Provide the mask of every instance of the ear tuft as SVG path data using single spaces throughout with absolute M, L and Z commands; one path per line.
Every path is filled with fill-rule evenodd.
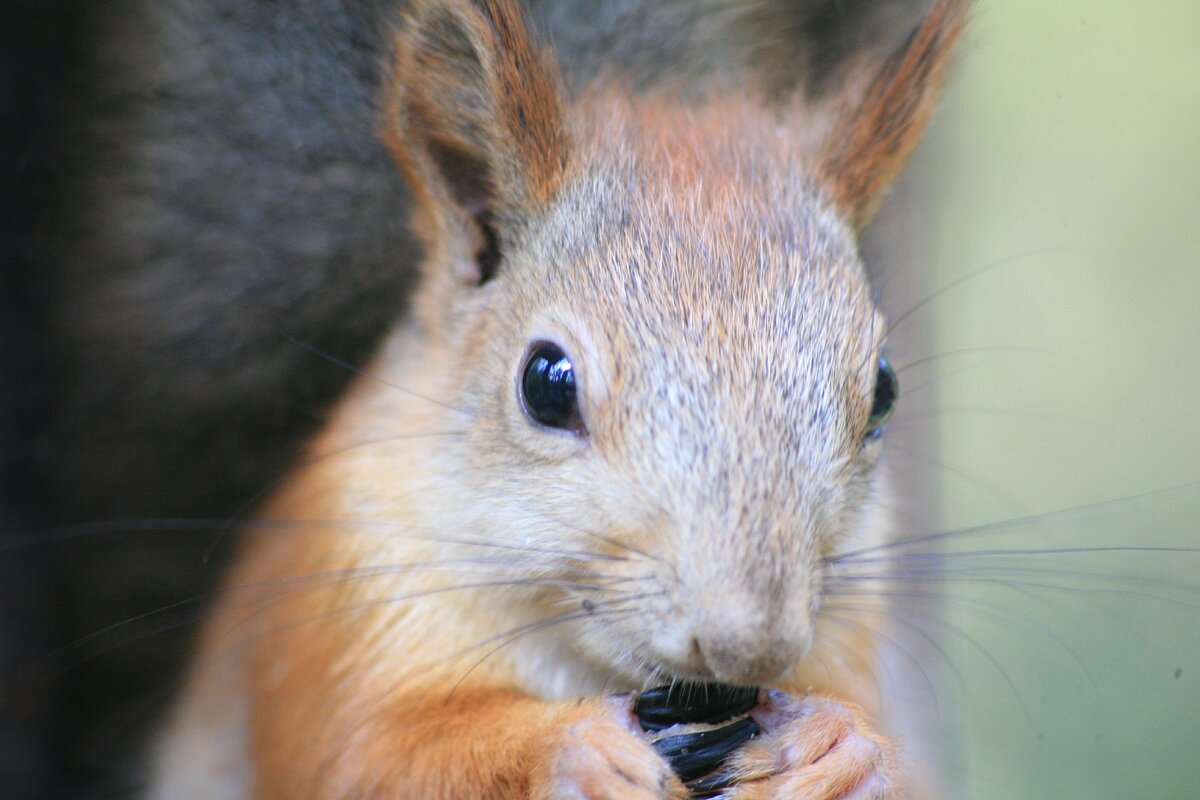
M 452 205 L 476 220 L 518 214 L 545 202 L 560 184 L 567 162 L 568 145 L 562 117 L 559 85 L 551 56 L 535 47 L 513 0 L 415 0 L 400 31 L 388 108 L 387 140 L 424 204 Z
M 843 107 L 818 153 L 818 177 L 831 192 L 835 203 L 859 231 L 869 223 L 882 200 L 882 196 L 914 149 L 933 111 L 954 46 L 964 28 L 971 0 L 938 0 L 906 41 L 881 65 L 868 70 L 864 89 Z

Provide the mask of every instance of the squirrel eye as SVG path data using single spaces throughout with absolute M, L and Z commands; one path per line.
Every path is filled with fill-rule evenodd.
M 872 438 L 877 437 L 881 434 L 883 426 L 892 414 L 899 391 L 898 379 L 894 370 L 886 359 L 881 356 L 878 362 L 878 371 L 874 391 L 873 404 L 868 421 L 868 431 L 867 436 Z
M 520 384 L 521 399 L 525 412 L 534 422 L 549 427 L 577 433 L 582 432 L 583 424 L 578 405 L 573 365 L 561 348 L 551 343 L 539 343 L 532 347 L 525 363 Z

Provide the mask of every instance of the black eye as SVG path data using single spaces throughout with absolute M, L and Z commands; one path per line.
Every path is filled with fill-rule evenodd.
M 520 385 L 524 409 L 532 420 L 545 426 L 575 432 L 582 431 L 583 425 L 578 406 L 573 365 L 561 348 L 551 343 L 540 343 L 533 347 L 525 363 Z
M 868 422 L 868 437 L 876 437 L 882 432 L 882 427 L 892 414 L 899 389 L 896 373 L 885 358 L 879 357 L 878 372 L 874 392 L 873 403 Z

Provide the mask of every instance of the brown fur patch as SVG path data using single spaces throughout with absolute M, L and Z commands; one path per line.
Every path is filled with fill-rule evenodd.
M 890 184 L 913 150 L 933 110 L 954 46 L 964 28 L 971 0 L 938 0 L 915 31 L 872 77 L 862 95 L 841 113 L 819 155 L 819 176 L 831 190 L 835 202 L 859 230 L 869 222 L 880 203 L 883 190 Z
M 450 197 L 474 214 L 498 204 L 510 211 L 545 202 L 558 186 L 566 169 L 568 146 L 560 105 L 561 90 L 552 54 L 534 45 L 517 6 L 512 0 L 486 0 L 481 8 L 465 0 L 415 3 L 399 34 L 396 63 L 385 103 L 385 138 L 415 189 L 427 198 L 438 188 L 449 189 Z

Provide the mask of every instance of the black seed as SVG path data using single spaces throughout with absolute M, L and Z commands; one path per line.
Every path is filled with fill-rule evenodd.
M 686 784 L 692 800 L 699 800 L 718 796 L 733 785 L 733 777 L 730 773 L 723 771 L 718 771 Z
M 644 730 L 657 731 L 675 724 L 686 723 L 718 723 L 746 713 L 757 704 L 759 690 L 755 687 L 735 687 L 722 684 L 696 685 L 692 684 L 656 688 L 643 693 L 635 703 L 635 711 Z
M 720 728 L 665 737 L 653 743 L 654 748 L 669 763 L 676 774 L 685 782 L 704 776 L 718 768 L 736 750 L 759 733 L 759 726 L 753 719 L 745 717 Z

